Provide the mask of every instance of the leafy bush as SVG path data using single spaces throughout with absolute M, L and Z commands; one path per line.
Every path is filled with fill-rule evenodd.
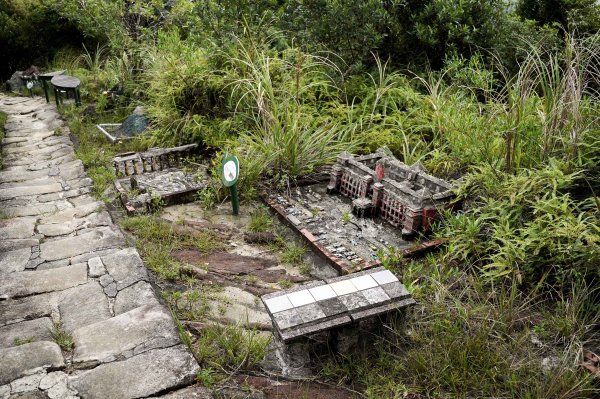
M 163 145 L 202 141 L 210 145 L 221 143 L 228 133 L 227 124 L 222 118 L 227 115 L 227 86 L 223 74 L 216 69 L 212 54 L 215 48 L 202 48 L 189 41 L 184 41 L 175 33 L 160 34 L 157 48 L 149 50 L 143 85 L 139 87 L 140 95 L 148 100 L 148 112 L 154 123 L 156 129 L 153 135 L 154 141 Z
M 569 173 L 564 163 L 553 161 L 542 170 L 523 169 L 514 175 L 496 172 L 489 168 L 483 168 L 468 175 L 458 195 L 465 199 L 470 198 L 468 211 L 458 215 L 448 215 L 438 235 L 449 240 L 447 258 L 473 265 L 481 270 L 485 276 L 494 279 L 508 277 L 530 285 L 546 280 L 563 284 L 587 273 L 598 273 L 600 261 L 599 209 L 590 201 L 575 201 L 568 189 L 575 189 L 578 182 L 579 172 Z

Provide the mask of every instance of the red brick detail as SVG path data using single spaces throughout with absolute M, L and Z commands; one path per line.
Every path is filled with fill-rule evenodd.
M 317 240 L 311 232 L 306 229 L 304 229 L 300 230 L 301 234 L 310 242 L 313 243 Z

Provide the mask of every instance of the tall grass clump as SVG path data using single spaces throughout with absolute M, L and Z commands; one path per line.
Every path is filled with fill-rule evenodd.
M 598 134 L 598 110 L 597 105 L 599 98 L 597 90 L 600 84 L 600 34 L 579 38 L 567 33 L 563 46 L 560 50 L 545 47 L 537 43 L 527 43 L 527 55 L 521 64 L 518 72 L 507 84 L 504 92 L 499 93 L 506 99 L 505 117 L 513 122 L 508 130 L 512 133 L 511 137 L 506 136 L 506 169 L 510 171 L 519 165 L 513 161 L 518 157 L 528 157 L 537 162 L 542 162 L 551 157 L 564 157 L 582 163 L 586 151 L 580 151 Z M 535 118 L 537 127 L 534 135 L 525 135 L 522 127 L 528 118 Z M 520 146 L 519 141 L 530 144 Z
M 272 170 L 292 178 L 314 172 L 318 166 L 331 162 L 343 150 L 357 150 L 357 142 L 341 121 L 331 117 L 317 106 L 317 102 L 321 102 L 326 110 L 328 103 L 339 100 L 332 75 L 341 73 L 336 65 L 323 56 L 305 53 L 295 48 L 288 49 L 280 56 L 271 55 L 265 45 L 249 40 L 237 39 L 235 50 L 228 57 L 227 61 L 230 68 L 232 98 L 235 102 L 234 111 L 248 129 L 241 132 L 237 142 L 231 143 L 245 160 L 251 160 L 262 166 L 265 176 L 273 175 Z
M 158 145 L 174 145 L 193 142 L 202 142 L 208 145 L 220 145 L 230 133 L 229 129 L 227 100 L 228 96 L 224 72 L 220 70 L 214 53 L 219 51 L 208 43 L 203 47 L 191 40 L 182 40 L 177 33 L 160 33 L 156 47 L 147 49 L 142 85 L 138 89 L 138 95 L 147 101 L 149 114 L 153 121 L 154 131 L 152 135 L 152 143 Z

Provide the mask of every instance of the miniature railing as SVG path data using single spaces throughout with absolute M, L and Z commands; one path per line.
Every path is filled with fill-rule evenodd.
M 137 175 L 150 172 L 159 171 L 171 168 L 177 168 L 181 167 L 184 159 L 194 155 L 198 148 L 198 144 L 191 144 L 178 147 L 163 149 L 151 149 L 147 151 L 139 153 L 127 153 L 116 156 L 113 161 L 113 165 L 117 176 L 126 176 Z
M 392 194 L 388 192 L 384 192 L 382 200 L 380 207 L 380 216 L 391 224 L 396 227 L 402 227 L 404 223 L 405 211 L 405 207 L 403 203 L 397 198 Z

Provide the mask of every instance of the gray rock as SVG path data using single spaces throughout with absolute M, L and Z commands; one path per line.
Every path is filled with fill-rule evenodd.
M 47 399 L 47 396 L 42 392 L 38 390 L 34 391 L 31 391 L 23 393 L 18 393 L 10 396 L 10 399 Z M 63 398 L 66 399 L 74 399 L 72 398 Z
M 39 384 L 39 388 L 43 390 L 47 390 L 59 383 L 64 382 L 66 385 L 67 379 L 67 374 L 59 371 L 54 371 L 56 372 L 51 372 L 47 374 L 41 379 Z
M 101 365 L 91 370 L 69 379 L 69 385 L 77 390 L 82 397 L 113 399 L 121 399 L 145 397 L 170 389 L 190 384 L 194 379 L 196 374 L 200 369 L 197 363 L 185 346 L 180 345 L 172 348 L 154 350 L 122 361 Z
M 9 171 L 5 169 L 0 174 L 0 183 L 26 181 L 32 179 L 44 177 L 48 176 L 48 170 L 26 171 L 19 170 Z
M 61 352 L 57 344 L 53 342 L 42 341 L 40 342 L 34 342 L 11 348 L 0 349 L 0 359 L 3 359 L 0 363 L 0 384 L 5 384 L 15 380 L 28 374 L 33 370 L 39 368 L 58 368 L 66 366 Z
M 70 265 L 70 261 L 68 259 L 58 260 L 59 261 L 46 262 L 42 259 L 35 259 L 38 260 L 42 262 L 37 266 L 36 270 L 46 270 L 60 268 L 65 267 Z
M 117 289 L 120 290 L 133 284 L 141 280 L 147 280 L 148 276 L 147 271 L 140 257 L 135 248 L 127 248 L 108 256 L 103 257 L 102 260 L 108 272 L 117 283 Z
M 63 327 L 66 331 L 71 332 L 78 328 L 104 320 L 111 317 L 108 304 L 108 300 L 99 284 L 95 281 L 90 281 L 89 283 L 65 290 L 64 295 L 59 303 L 59 310 Z
M 47 316 L 51 315 L 52 304 L 56 301 L 53 293 L 33 296 L 17 300 L 0 301 L 0 325 Z
M 25 239 L 29 238 L 34 235 L 34 231 L 36 220 L 35 218 L 14 218 L 16 219 L 0 220 L 0 240 L 11 239 Z
M 114 282 L 114 280 L 111 275 L 105 274 L 99 279 L 100 286 L 105 287 Z
M 75 347 L 73 358 L 73 363 L 94 363 L 112 360 L 117 356 L 130 356 L 150 349 L 167 347 L 177 344 L 179 340 L 178 332 L 168 312 L 161 306 L 143 306 L 109 319 L 80 328 L 74 331 L 73 336 Z
M 6 83 L 9 89 L 14 92 L 20 92 L 20 91 L 24 86 L 23 82 L 21 78 L 23 76 L 22 71 L 16 71 L 12 74 L 10 79 L 6 81 Z
M 40 240 L 32 238 L 30 239 L 9 239 L 0 241 L 0 252 L 4 252 L 11 251 L 19 249 L 28 248 L 30 249 L 31 247 L 38 246 Z
M 105 294 L 109 297 L 111 298 L 115 298 L 116 297 L 118 292 L 117 289 L 117 284 L 114 282 L 105 287 L 104 290 Z
M 0 200 L 4 200 L 24 196 L 29 196 L 43 194 L 51 193 L 55 192 L 62 191 L 62 185 L 55 183 L 56 184 L 51 184 L 40 186 L 19 187 L 10 189 L 0 189 Z
M 68 375 L 63 372 L 53 372 L 49 373 L 42 378 L 39 385 L 39 389 L 46 391 L 46 395 L 51 399 L 59 399 L 76 397 L 77 393 L 76 391 L 69 389 L 67 385 L 68 381 Z
M 75 230 L 68 224 L 50 224 L 46 225 L 40 225 L 37 227 L 37 231 L 47 237 L 51 237 L 65 235 L 72 233 Z
M 8 325 L 0 328 L 0 347 L 10 347 L 17 346 L 14 340 L 21 340 L 21 342 L 31 339 L 32 342 L 41 341 L 52 341 L 52 337 L 49 330 L 52 328 L 52 320 L 48 317 L 44 317 L 42 318 L 25 321 Z
M 543 358 L 541 362 L 542 372 L 546 375 L 550 374 L 550 373 L 560 365 L 560 359 L 556 356 L 555 357 L 554 355 Z
M 107 249 L 90 252 L 70 258 L 72 263 L 77 263 L 86 262 L 86 264 L 89 259 L 96 257 L 101 257 L 111 255 L 120 250 L 118 249 L 120 248 L 109 248 L 111 249 Z
M 89 204 L 75 208 L 70 208 L 42 218 L 40 220 L 40 224 L 58 224 L 69 223 L 73 221 L 73 219 L 78 219 L 83 218 L 95 212 L 103 206 L 100 202 L 94 202 Z
M 26 247 L 21 249 L 0 253 L 0 273 L 10 273 L 22 271 L 24 270 L 31 256 L 31 248 Z
M 150 284 L 146 282 L 139 282 L 129 287 L 124 289 L 117 294 L 114 306 L 114 310 L 115 316 L 144 305 L 158 305 L 159 303 Z
M 121 235 L 108 228 L 99 228 L 95 230 L 81 235 L 45 242 L 40 245 L 41 257 L 46 260 L 57 260 L 72 257 L 86 253 L 118 246 L 121 242 Z
M 37 389 L 41 380 L 45 374 L 37 373 L 32 375 L 17 379 L 10 384 L 11 390 L 12 394 L 32 391 L 37 390 Z
M 12 273 L 7 275 L 0 275 L 0 299 L 15 298 L 35 294 L 62 290 L 86 283 L 87 281 L 87 266 L 83 264 L 48 270 Z
M 58 211 L 59 207 L 55 204 L 47 204 L 38 204 L 22 206 L 13 206 L 4 208 L 3 212 L 11 217 L 36 216 L 48 214 Z
M 101 260 L 100 257 L 96 257 L 89 260 L 88 261 L 88 272 L 90 277 L 99 277 L 105 274 L 106 272 L 104 265 Z

